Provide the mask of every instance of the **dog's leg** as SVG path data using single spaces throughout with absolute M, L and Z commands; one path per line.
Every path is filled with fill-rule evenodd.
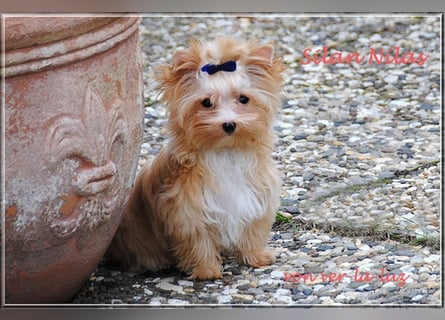
M 178 267 L 185 272 L 190 273 L 192 278 L 202 280 L 222 278 L 220 267 L 221 257 L 211 228 L 199 227 L 192 228 L 188 227 L 188 233 L 177 233 L 172 235 L 173 249 L 174 255 L 178 262 Z M 191 221 L 187 221 L 188 225 L 192 223 Z
M 267 241 L 268 241 L 274 215 L 266 215 L 259 219 L 254 221 L 245 228 L 243 234 L 240 238 L 238 245 L 238 259 L 240 262 L 253 267 L 259 267 L 269 265 L 275 262 L 275 255 L 267 246 Z

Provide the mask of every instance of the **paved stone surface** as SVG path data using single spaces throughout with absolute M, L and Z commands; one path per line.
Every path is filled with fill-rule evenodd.
M 80 292 L 71 302 L 85 304 L 144 304 L 153 306 L 212 305 L 437 305 L 441 305 L 440 206 L 441 167 L 440 34 L 440 20 L 438 16 L 418 17 L 400 16 L 327 16 L 323 17 L 285 16 L 226 17 L 220 15 L 211 17 L 147 17 L 140 27 L 145 77 L 146 126 L 139 165 L 158 153 L 164 142 L 165 112 L 158 104 L 152 83 L 153 65 L 170 61 L 173 51 L 186 45 L 189 38 L 209 39 L 226 34 L 273 43 L 287 67 L 282 110 L 275 128 L 279 136 L 274 154 L 283 175 L 281 218 L 272 231 L 270 245 L 276 249 L 277 263 L 262 269 L 255 269 L 239 265 L 231 259 L 224 262 L 223 279 L 212 281 L 193 281 L 173 270 L 168 275 L 136 274 L 109 269 L 105 264 L 100 265 Z M 304 50 L 310 48 L 312 54 L 318 53 L 317 61 L 322 59 L 323 45 L 328 48 L 327 62 L 335 60 L 335 51 L 343 55 L 354 52 L 367 57 L 371 50 L 388 50 L 392 58 L 400 47 L 400 54 L 411 52 L 412 63 L 368 63 L 366 59 L 361 63 L 318 64 L 303 55 Z M 428 57 L 422 64 L 421 53 Z

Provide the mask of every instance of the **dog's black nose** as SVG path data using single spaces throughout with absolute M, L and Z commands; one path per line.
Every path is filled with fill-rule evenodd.
M 230 135 L 235 131 L 236 127 L 236 123 L 232 122 L 227 122 L 222 125 L 224 132 L 225 132 L 229 135 Z

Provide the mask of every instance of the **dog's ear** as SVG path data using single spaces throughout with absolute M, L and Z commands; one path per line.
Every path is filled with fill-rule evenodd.
M 190 49 L 182 49 L 178 50 L 173 54 L 172 61 L 172 70 L 176 73 L 182 75 L 189 72 L 195 73 L 198 70 L 200 61 L 200 41 L 193 39 L 190 42 Z
M 173 67 L 176 67 L 182 65 L 188 58 L 188 52 L 185 50 L 178 50 L 173 54 L 172 61 Z
M 264 92 L 271 92 L 272 96 L 277 96 L 281 89 L 281 85 L 283 80 L 282 75 L 284 68 L 280 58 L 274 55 L 274 50 L 273 46 L 269 44 L 263 45 L 259 45 L 255 42 L 249 42 L 249 53 L 246 60 L 247 73 L 253 85 Z
M 278 80 L 280 76 L 279 74 L 283 71 L 283 67 L 281 64 L 281 59 L 274 56 L 274 50 L 273 46 L 269 44 L 263 45 L 258 46 L 256 42 L 251 42 L 250 45 L 249 55 L 247 57 L 247 64 L 249 67 L 249 71 L 251 74 L 255 74 L 260 77 L 266 76 L 267 74 Z
M 264 45 L 254 49 L 251 53 L 252 56 L 261 58 L 267 60 L 268 62 L 272 62 L 274 53 L 274 49 L 272 45 Z
M 198 67 L 195 56 L 191 50 L 178 50 L 173 54 L 172 61 L 172 69 L 175 73 L 180 72 L 178 73 L 182 74 L 185 72 L 195 71 Z
M 190 49 L 180 49 L 175 52 L 172 57 L 172 61 L 170 65 L 162 65 L 156 68 L 156 72 L 155 75 L 158 82 L 158 91 L 165 92 L 170 89 L 180 86 L 188 86 L 187 82 L 189 82 L 194 76 L 199 67 L 199 51 L 197 47 L 193 47 Z

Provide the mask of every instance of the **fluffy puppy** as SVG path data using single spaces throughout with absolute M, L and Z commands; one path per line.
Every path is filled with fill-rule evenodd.
M 157 79 L 162 103 L 167 107 L 169 141 L 152 163 L 145 166 L 138 175 L 121 223 L 108 251 L 109 256 L 134 271 L 148 270 L 153 271 L 174 266 L 187 273 L 194 279 L 209 279 L 220 278 L 222 253 L 228 251 L 235 255 L 239 262 L 254 267 L 268 265 L 274 262 L 274 255 L 266 246 L 278 206 L 281 182 L 279 174 L 271 157 L 275 139 L 273 124 L 279 107 L 283 68 L 280 59 L 274 57 L 273 47 L 269 45 L 259 45 L 253 41 L 242 41 L 229 38 L 221 38 L 209 43 L 191 41 L 189 49 L 176 51 L 173 56 L 172 64 L 160 66 L 157 70 Z

